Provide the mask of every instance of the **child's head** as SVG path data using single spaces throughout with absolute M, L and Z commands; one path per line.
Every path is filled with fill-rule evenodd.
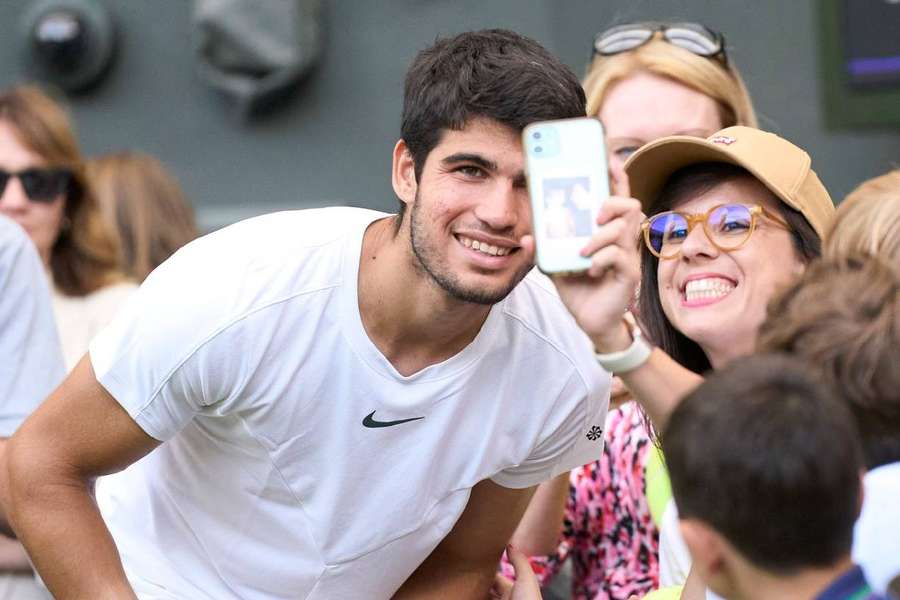
M 847 408 L 802 365 L 788 356 L 772 354 L 738 360 L 717 372 L 679 404 L 661 438 L 684 536 L 701 576 L 714 591 L 731 596 L 737 573 L 755 570 L 783 577 L 810 568 L 827 568 L 849 557 L 854 523 L 859 512 L 863 462 L 858 436 Z
M 851 409 L 860 433 L 867 467 L 873 469 L 879 466 L 900 461 L 900 321 L 900 273 L 891 264 L 889 256 L 863 256 L 855 258 L 835 258 L 819 261 L 808 268 L 796 286 L 786 291 L 769 305 L 767 319 L 760 328 L 758 347 L 763 352 L 786 352 L 810 364 L 825 383 L 839 395 L 840 400 Z

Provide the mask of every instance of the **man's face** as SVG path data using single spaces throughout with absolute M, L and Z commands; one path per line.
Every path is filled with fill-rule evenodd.
M 506 126 L 484 118 L 472 119 L 462 131 L 447 130 L 424 162 L 410 210 L 410 240 L 416 266 L 453 299 L 480 304 L 493 304 L 503 299 L 532 267 L 533 253 L 520 247 L 520 239 L 531 232 L 531 210 L 525 183 L 522 146 L 519 133 Z

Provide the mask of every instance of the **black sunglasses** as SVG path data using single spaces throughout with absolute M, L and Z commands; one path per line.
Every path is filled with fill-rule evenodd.
M 672 23 L 642 22 L 616 26 L 599 33 L 595 36 L 592 55 L 610 56 L 635 49 L 649 42 L 659 32 L 664 40 L 671 44 L 703 57 L 720 60 L 725 67 L 728 63 L 725 48 L 725 40 L 723 35 L 701 24 L 688 22 Z
M 68 191 L 72 177 L 72 172 L 64 168 L 29 168 L 15 173 L 0 169 L 0 197 L 3 194 L 10 179 L 18 178 L 29 200 L 35 202 L 48 203 L 53 201 L 61 194 Z

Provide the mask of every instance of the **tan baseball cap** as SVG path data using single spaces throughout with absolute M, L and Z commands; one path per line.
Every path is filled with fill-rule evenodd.
M 645 212 L 649 212 L 666 182 L 677 170 L 697 163 L 714 162 L 735 164 L 746 169 L 786 204 L 800 212 L 821 238 L 829 227 L 835 208 L 830 196 L 811 167 L 811 160 L 807 152 L 775 134 L 744 126 L 734 126 L 719 131 L 706 139 L 688 136 L 672 136 L 661 138 L 645 145 L 629 158 L 625 166 L 632 196 L 640 201 Z

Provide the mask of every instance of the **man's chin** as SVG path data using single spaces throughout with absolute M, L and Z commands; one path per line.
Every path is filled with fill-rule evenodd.
M 495 278 L 482 276 L 475 278 L 479 281 L 465 281 L 443 282 L 442 287 L 455 299 L 460 301 L 483 305 L 493 305 L 506 298 L 524 277 L 528 270 L 503 282 L 498 282 Z

